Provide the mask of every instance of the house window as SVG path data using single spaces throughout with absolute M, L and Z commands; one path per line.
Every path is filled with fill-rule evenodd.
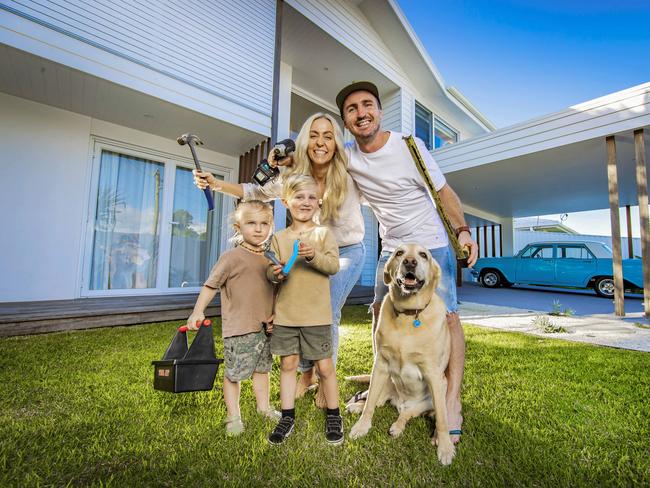
M 164 174 L 164 167 L 162 163 L 103 150 L 101 154 L 101 160 L 95 219 L 90 284 L 90 290 L 149 288 L 156 286 L 157 260 L 161 219 L 161 199 Z
M 458 132 L 437 117 L 435 117 L 434 134 L 435 148 L 445 147 L 444 146 L 458 142 Z
M 432 149 L 432 113 L 416 101 L 415 106 L 415 135 L 423 141 L 428 149 Z
M 90 224 L 89 255 L 87 285 L 88 295 L 128 294 L 128 290 L 143 289 L 163 291 L 171 289 L 190 288 L 198 289 L 205 280 L 222 247 L 222 227 L 223 199 L 221 194 L 214 196 L 215 209 L 209 212 L 203 192 L 197 190 L 193 182 L 192 165 L 156 154 L 151 156 L 138 150 L 124 149 L 109 143 L 97 142 L 95 155 L 98 162 L 98 177 L 93 196 L 95 208 Z M 224 179 L 224 174 L 214 174 L 219 179 Z

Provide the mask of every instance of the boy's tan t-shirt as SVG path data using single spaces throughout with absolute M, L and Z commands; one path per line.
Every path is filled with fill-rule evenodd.
M 203 285 L 215 289 L 220 289 L 221 297 L 222 327 L 222 338 L 231 337 L 261 331 L 262 323 L 268 319 L 272 312 L 272 286 L 266 276 L 268 261 L 263 255 L 254 254 L 240 247 L 236 247 L 223 253 L 212 269 L 210 275 Z
M 337 243 L 332 233 L 325 227 L 317 226 L 309 231 L 302 233 L 298 233 L 288 228 L 280 231 L 273 236 L 271 243 L 271 247 L 278 257 L 280 261 L 286 263 L 289 259 L 293 251 L 293 244 L 296 239 L 309 242 L 315 249 L 315 257 L 309 262 L 302 257 L 298 257 L 286 280 L 282 281 L 276 301 L 274 324 L 286 326 L 315 326 L 332 324 L 332 317 L 330 299 L 330 286 L 329 277 L 339 271 L 339 256 Z M 275 279 L 272 270 L 272 265 L 268 265 L 267 275 L 269 279 Z

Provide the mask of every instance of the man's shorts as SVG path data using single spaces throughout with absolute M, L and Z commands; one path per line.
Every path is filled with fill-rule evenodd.
M 238 382 L 252 377 L 254 372 L 261 373 L 268 373 L 271 369 L 273 361 L 270 349 L 270 341 L 263 331 L 225 338 L 223 338 L 224 350 L 224 357 L 225 377 L 232 382 Z
M 454 313 L 458 311 L 456 289 L 456 262 L 449 246 L 439 248 L 429 249 L 432 256 L 437 262 L 441 269 L 441 275 L 438 286 L 437 293 L 444 302 L 448 313 Z M 384 297 L 388 292 L 388 287 L 384 283 L 383 279 L 384 269 L 386 263 L 392 254 L 392 251 L 382 251 L 377 264 L 374 293 L 374 299 L 373 303 L 381 303 Z
M 309 326 L 299 327 L 274 325 L 271 340 L 271 351 L 273 355 L 284 356 L 300 354 L 302 358 L 309 360 L 314 361 L 328 358 L 332 356 L 332 340 L 331 325 L 317 326 Z

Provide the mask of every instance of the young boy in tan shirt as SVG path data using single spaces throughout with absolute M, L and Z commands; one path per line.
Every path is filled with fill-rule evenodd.
M 318 187 L 316 182 L 311 176 L 297 175 L 286 180 L 283 187 L 283 203 L 291 213 L 292 223 L 289 227 L 275 234 L 271 242 L 271 247 L 281 262 L 286 263 L 292 254 L 295 240 L 300 240 L 298 258 L 287 276 L 283 275 L 281 266 L 270 264 L 267 273 L 269 280 L 280 283 L 275 309 L 274 329 L 271 341 L 271 353 L 281 356 L 280 392 L 282 417 L 268 439 L 271 444 L 282 444 L 293 430 L 295 421 L 296 372 L 300 357 L 314 361 L 318 370 L 327 405 L 325 434 L 327 442 L 340 445 L 343 441 L 343 424 L 338 405 L 338 387 L 332 357 L 332 339 L 331 332 L 332 316 L 330 302 L 329 277 L 339 271 L 338 248 L 335 238 L 327 228 L 314 224 L 313 217 L 319 206 Z

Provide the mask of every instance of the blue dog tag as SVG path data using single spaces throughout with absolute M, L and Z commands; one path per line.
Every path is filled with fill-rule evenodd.
M 415 319 L 413 322 L 414 327 L 416 327 L 416 328 L 420 326 L 421 325 L 421 321 L 419 319 Z

